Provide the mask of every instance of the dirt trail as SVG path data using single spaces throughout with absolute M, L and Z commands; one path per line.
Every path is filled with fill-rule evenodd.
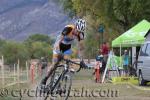
M 131 85 L 127 84 L 117 84 L 107 83 L 103 84 L 97 83 L 94 82 L 92 74 L 92 70 L 82 70 L 82 71 L 76 74 L 73 79 L 73 83 L 71 93 L 69 100 L 150 100 L 150 91 L 146 90 L 147 91 L 141 90 L 140 90 Z M 38 84 L 38 82 L 36 82 L 32 87 L 33 90 L 35 90 Z M 111 95 L 110 91 L 116 91 L 117 91 L 117 94 L 112 96 Z M 28 99 L 30 100 L 37 100 L 37 98 L 33 97 L 31 98 Z M 58 100 L 62 100 L 60 99 L 55 99 Z M 103 93 L 106 92 L 107 94 Z M 108 91 L 109 93 L 109 94 L 107 93 Z M 85 93 L 87 92 L 88 94 Z

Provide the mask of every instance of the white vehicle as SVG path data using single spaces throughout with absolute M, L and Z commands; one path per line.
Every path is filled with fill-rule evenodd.
M 139 57 L 138 55 L 137 69 L 137 73 L 139 80 L 139 85 L 143 86 L 146 85 L 147 82 L 150 82 L 150 41 L 146 41 L 144 44 L 144 46 L 143 44 L 140 50 Z

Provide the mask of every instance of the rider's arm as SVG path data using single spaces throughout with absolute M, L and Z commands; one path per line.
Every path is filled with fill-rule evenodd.
M 62 32 L 63 37 L 64 36 L 69 34 L 72 30 L 72 28 L 70 27 L 65 27 Z
M 80 35 L 78 37 L 78 47 L 79 51 L 78 54 L 80 58 L 83 58 L 83 54 L 84 46 L 83 39 L 84 41 L 84 33 L 80 33 Z
M 79 42 L 79 49 L 82 50 L 84 49 L 84 41 L 82 40 L 80 41 Z

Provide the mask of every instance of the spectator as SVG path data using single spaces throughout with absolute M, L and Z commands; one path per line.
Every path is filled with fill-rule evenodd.
M 129 62 L 129 56 L 127 50 L 125 50 L 123 56 L 123 67 L 125 74 L 126 78 L 128 76 L 128 72 Z
M 104 62 L 106 63 L 108 58 L 109 48 L 108 43 L 104 42 L 101 48 L 102 52 L 102 54 L 104 57 Z
M 94 73 L 92 74 L 95 74 L 95 82 L 100 82 L 100 78 L 101 80 L 100 76 L 102 72 L 103 64 L 103 56 L 101 52 L 101 50 L 100 50 L 98 55 L 96 56 L 95 69 Z

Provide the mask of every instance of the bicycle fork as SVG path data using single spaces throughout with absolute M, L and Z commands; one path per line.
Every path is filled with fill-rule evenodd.
M 63 81 L 64 76 L 68 71 L 69 70 L 64 70 L 58 77 L 59 78 L 55 80 L 57 81 L 55 82 L 53 87 L 52 85 L 51 92 L 52 93 L 62 78 Z

